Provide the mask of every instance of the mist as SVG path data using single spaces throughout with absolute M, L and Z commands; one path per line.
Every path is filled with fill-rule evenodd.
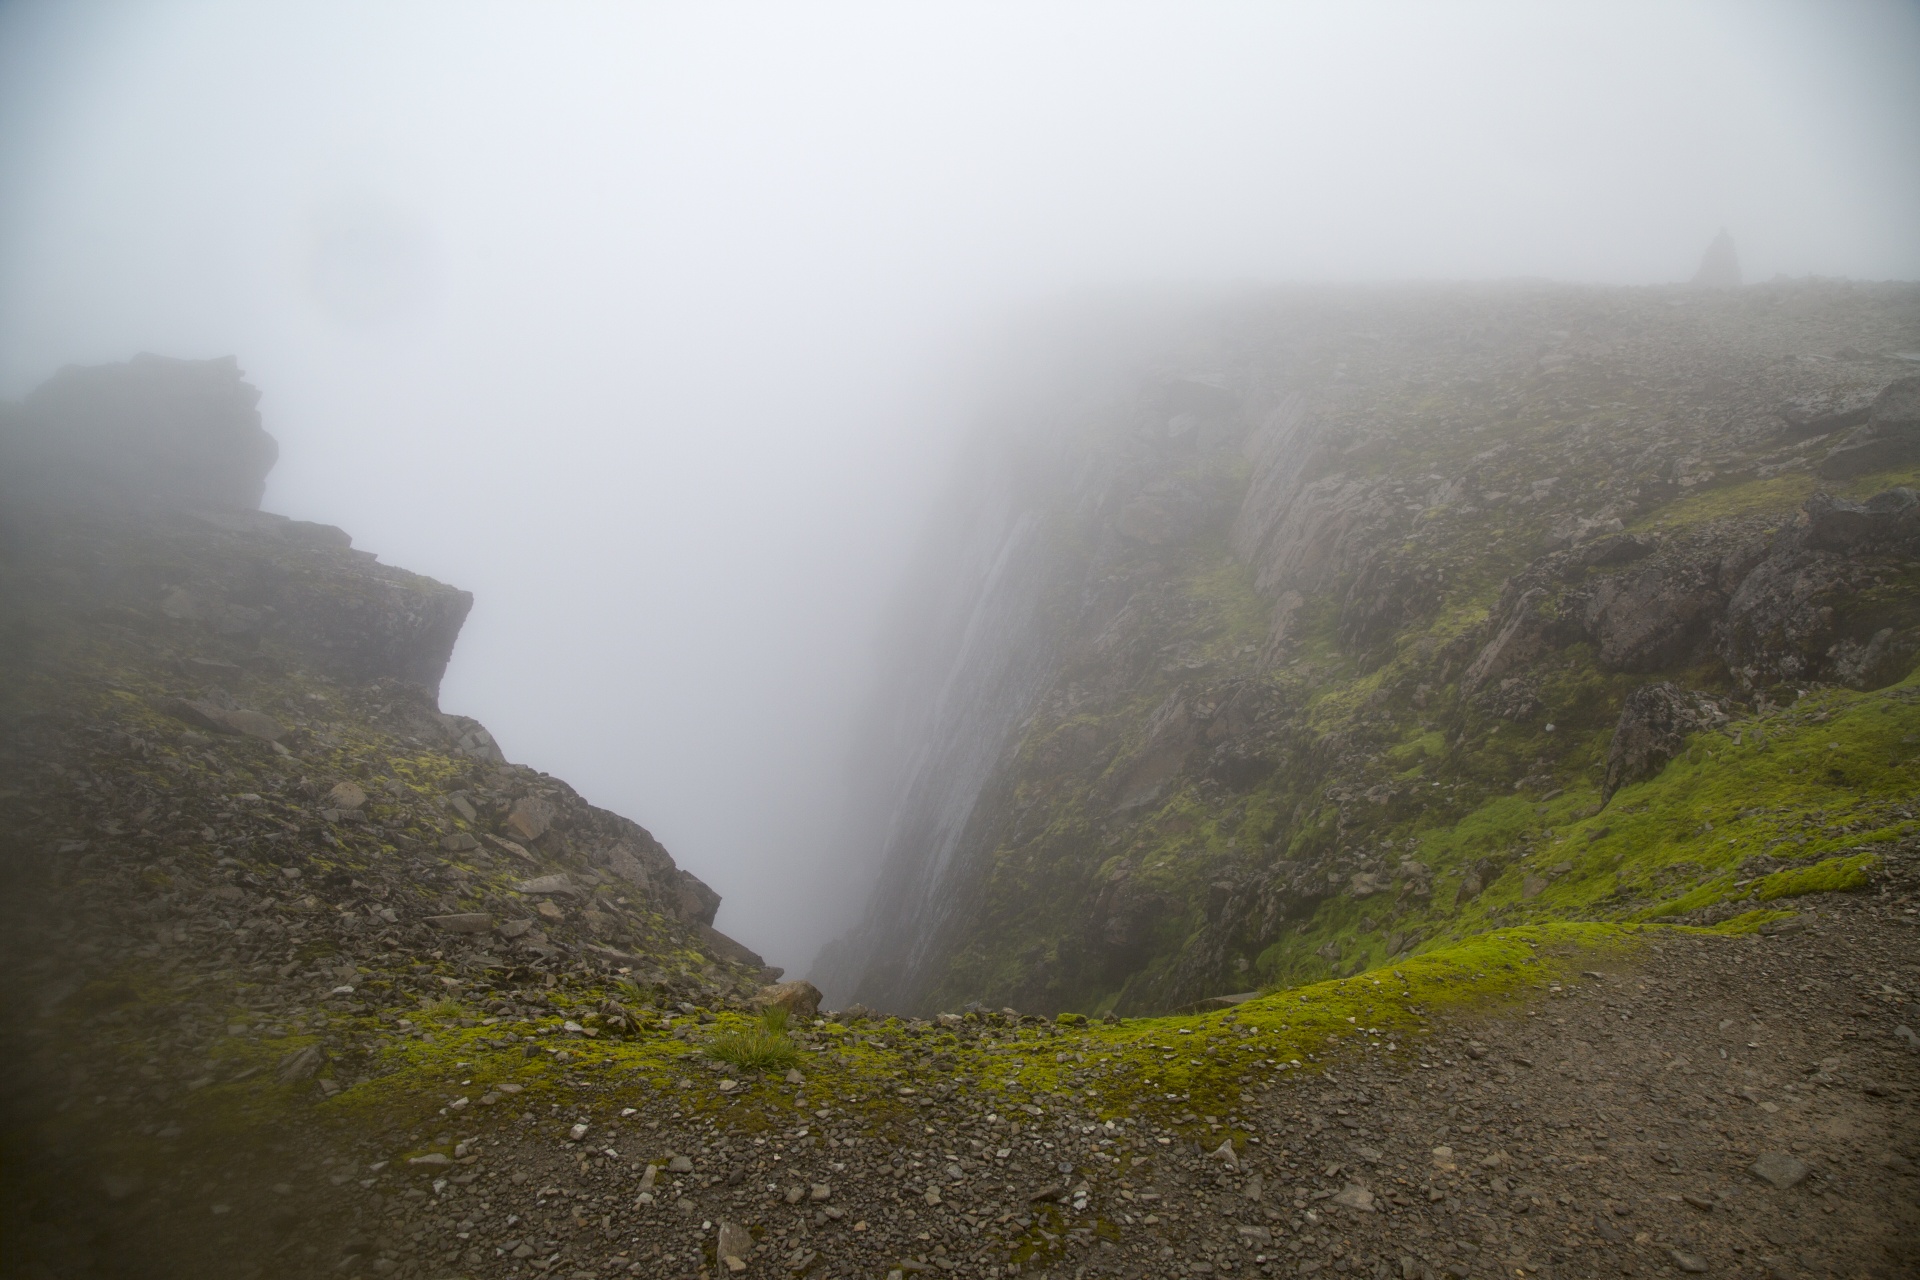
M 19 397 L 63 364 L 122 360 L 136 352 L 240 358 L 282 451 L 264 506 L 344 528 L 383 559 L 473 591 L 478 598 L 442 690 L 443 707 L 484 720 L 508 752 L 644 824 L 724 898 L 719 927 L 793 970 L 859 913 L 869 869 L 842 840 L 852 736 L 867 704 L 882 623 L 916 537 L 1010 340 L 1061 301 L 1150 289 L 1224 289 L 1270 281 L 1543 278 L 1635 284 L 1685 279 L 1720 228 L 1733 233 L 1746 276 L 1920 277 L 1920 9 L 1902 4 L 759 6 L 53 3 L 0 8 L 0 396 Z

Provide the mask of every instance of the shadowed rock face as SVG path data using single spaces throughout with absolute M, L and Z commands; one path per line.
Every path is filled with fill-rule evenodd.
M 261 427 L 258 390 L 244 381 L 233 357 L 196 362 L 143 354 L 124 364 L 64 368 L 0 418 L 0 491 L 9 503 L 72 507 L 101 515 L 129 515 L 161 509 L 250 510 L 257 508 L 278 452 L 277 444 Z

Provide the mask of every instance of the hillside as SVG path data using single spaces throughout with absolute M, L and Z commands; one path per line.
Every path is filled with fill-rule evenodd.
M 814 976 L 834 998 L 926 1012 L 965 1004 L 1135 1015 L 1359 970 L 1498 926 L 1549 920 L 1711 920 L 1735 913 L 1763 877 L 1912 838 L 1914 719 L 1900 682 L 1920 649 L 1920 521 L 1910 486 L 1920 479 L 1920 290 L 1806 281 L 1728 290 L 1512 286 L 1289 290 L 1198 309 L 1128 367 L 1007 408 L 988 427 L 915 571 L 871 759 L 887 806 L 869 835 L 885 866 L 865 924 L 822 956 Z M 1838 715 L 1826 758 L 1789 757 L 1771 744 L 1812 715 Z M 1637 788 L 1674 755 L 1698 783 L 1657 806 Z M 1825 690 L 1890 690 L 1856 711 L 1803 696 Z
M 778 974 L 711 926 L 720 899 L 634 822 L 586 803 L 561 780 L 507 761 L 483 725 L 438 709 L 436 691 L 472 597 L 380 562 L 339 529 L 268 515 L 255 507 L 276 452 L 234 364 L 140 358 L 128 365 L 66 370 L 0 421 L 0 466 L 7 500 L 0 624 L 7 678 L 0 696 L 7 965 L 19 988 L 6 1010 L 8 1175 L 16 1204 L 149 1189 L 175 1167 L 211 1169 L 266 1155 L 292 1099 L 405 1095 L 419 1086 L 403 1048 L 432 1042 L 418 1011 L 460 999 L 489 1023 L 511 1009 L 563 1010 L 591 1027 L 629 1025 L 633 1005 L 738 1004 Z M 104 1237 L 66 1241 L 79 1257 L 140 1247 Z
M 718 899 L 641 828 L 503 753 L 477 721 L 439 711 L 436 690 L 471 600 L 457 589 L 381 564 L 341 531 L 256 510 L 273 446 L 231 361 L 72 369 L 0 417 L 1 868 L 11 1000 L 1 1010 L 0 1251 L 22 1277 L 331 1277 L 338 1280 L 1028 1277 L 1358 1276 L 1419 1280 L 1687 1272 L 1777 1276 L 1914 1274 L 1920 850 L 1911 804 L 1920 741 L 1907 391 L 1916 291 L 1798 284 L 1769 295 L 1518 289 L 1288 295 L 1199 317 L 1145 378 L 1082 377 L 982 447 L 928 546 L 870 775 L 894 842 L 869 925 L 836 951 L 831 1008 L 711 927 Z M 1604 432 L 1553 347 L 1577 315 L 1618 341 L 1580 347 L 1622 387 Z

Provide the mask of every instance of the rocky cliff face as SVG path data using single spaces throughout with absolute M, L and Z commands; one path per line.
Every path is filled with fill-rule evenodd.
M 1521 855 L 1656 770 L 1695 733 L 1781 708 L 1820 683 L 1875 690 L 1904 678 L 1920 646 L 1920 576 L 1911 485 L 1920 479 L 1920 431 L 1914 424 L 1920 293 L 1911 287 L 1808 283 L 1705 292 L 1547 287 L 1303 291 L 1243 299 L 1196 320 L 1137 374 L 1068 412 L 1004 435 L 947 520 L 973 535 L 937 541 L 917 576 L 948 586 L 922 603 L 932 659 L 897 673 L 887 695 L 911 767 L 893 776 L 883 879 L 865 923 L 817 967 L 833 994 L 899 1008 L 1011 1003 L 1024 1008 L 1141 1011 L 1382 960 L 1484 921 L 1549 910 Z M 1650 910 L 1718 865 L 1652 854 L 1608 871 L 1613 915 Z M 1664 683 L 1666 701 L 1633 694 Z
M 199 1256 L 221 1273 L 277 1247 L 290 1217 L 264 1211 L 218 1236 L 145 1220 L 101 1226 L 117 1188 L 228 1183 L 276 1138 L 284 1104 L 433 1088 L 405 1052 L 419 1010 L 458 997 L 500 1011 L 556 1009 L 553 993 L 590 985 L 600 993 L 567 1016 L 591 1035 L 627 1033 L 651 1007 L 740 1005 L 778 972 L 711 926 L 720 899 L 635 822 L 588 804 L 561 780 L 507 760 L 479 722 L 439 710 L 435 691 L 472 598 L 461 590 L 379 563 L 338 530 L 254 510 L 272 450 L 233 364 L 140 361 L 129 366 L 66 372 L 5 417 L 9 486 L 34 492 L 8 509 L 0 558 L 0 906 L 4 957 L 20 994 L 0 1021 L 7 1043 L 5 1232 L 65 1274 L 149 1274 L 139 1250 L 166 1236 L 174 1259 Z

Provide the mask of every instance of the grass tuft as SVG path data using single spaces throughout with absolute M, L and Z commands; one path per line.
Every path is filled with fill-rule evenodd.
M 777 1005 L 763 1011 L 759 1022 L 737 1030 L 724 1032 L 714 1038 L 705 1048 L 706 1056 L 747 1071 L 777 1071 L 792 1068 L 800 1061 L 800 1049 L 786 1033 L 788 1010 Z

